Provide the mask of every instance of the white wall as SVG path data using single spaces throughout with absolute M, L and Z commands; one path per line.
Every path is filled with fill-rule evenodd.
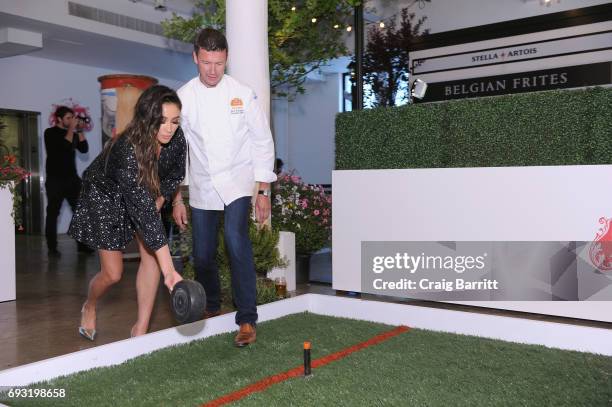
M 37 20 L 84 31 L 108 36 L 124 40 L 128 40 L 157 47 L 166 48 L 167 44 L 165 37 L 155 35 L 115 26 L 109 29 L 109 25 L 87 19 L 72 16 L 68 12 L 68 1 L 64 0 L 11 0 L 0 2 L 0 12 L 22 17 L 28 19 Z M 155 23 L 171 18 L 173 11 L 170 9 L 164 12 L 156 10 L 147 2 L 134 2 L 127 0 L 78 0 L 76 3 L 135 18 Z M 181 10 L 174 10 L 185 17 L 190 13 L 184 13 L 188 8 L 185 4 L 181 4 Z
M 306 94 L 297 96 L 294 101 L 278 100 L 273 101 L 273 123 L 277 154 L 285 163 L 285 170 L 295 169 L 297 173 L 308 183 L 324 184 L 331 184 L 331 172 L 334 168 L 335 146 L 334 142 L 335 132 L 335 116 L 339 112 L 338 95 L 341 90 L 341 75 L 336 73 L 319 75 L 324 80 L 318 81 L 310 80 L 306 82 Z
M 335 126 L 334 122 L 335 116 L 340 110 L 338 100 L 341 89 L 339 74 L 326 74 L 324 82 L 310 81 L 306 82 L 306 94 L 298 96 L 295 101 L 272 100 L 272 118 L 277 156 L 283 159 L 286 170 L 295 169 L 308 183 L 331 183 L 331 171 L 334 167 L 335 148 L 334 143 Z M 430 3 L 424 3 L 424 8 L 419 8 L 418 3 L 408 9 L 416 14 L 416 18 L 428 16 L 424 28 L 429 28 L 432 33 L 453 30 L 540 15 L 608 3 L 610 0 L 562 0 L 558 3 L 554 0 L 550 6 L 541 5 L 539 0 L 434 0 Z M 370 0 L 365 7 L 376 7 L 376 16 L 387 17 L 397 13 L 413 0 Z M 352 52 L 354 48 L 354 35 L 348 34 L 346 40 L 347 48 Z
M 118 72 L 85 66 L 26 56 L 17 56 L 0 59 L 0 108 L 32 111 L 41 113 L 39 125 L 39 162 L 41 175 L 44 176 L 45 153 L 42 135 L 45 128 L 49 127 L 48 118 L 52 110 L 52 105 L 68 98 L 72 98 L 80 104 L 89 108 L 95 128 L 86 135 L 89 143 L 89 152 L 85 154 L 77 153 L 77 170 L 80 175 L 101 150 L 100 117 L 101 113 L 99 76 Z M 63 234 L 67 230 L 71 217 L 71 212 L 68 204 L 64 203 L 58 223 L 58 232 Z M 176 89 L 182 84 L 178 81 L 161 78 L 156 78 L 163 84 Z M 46 201 L 42 207 L 46 208 Z
M 428 16 L 423 28 L 429 28 L 431 33 L 447 31 L 523 18 L 609 3 L 609 0 L 558 0 L 552 0 L 550 6 L 541 5 L 540 0 L 434 0 L 429 3 L 425 3 L 421 9 L 418 3 L 408 9 L 415 14 L 415 22 L 422 16 Z M 367 2 L 367 6 L 373 6 L 377 9 L 376 16 L 386 17 L 397 13 L 408 4 L 412 3 L 412 0 L 371 0 Z
M 289 168 L 289 103 L 286 98 L 272 98 L 271 103 L 271 126 L 274 139 L 275 155 L 283 160 L 285 166 L 283 170 L 288 170 Z

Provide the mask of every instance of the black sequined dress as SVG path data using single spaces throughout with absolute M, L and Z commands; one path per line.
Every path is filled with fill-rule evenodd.
M 139 234 L 148 248 L 155 251 L 168 243 L 160 215 L 156 209 L 155 200 L 145 187 L 138 183 L 138 167 L 133 146 L 126 137 L 121 137 L 113 145 L 107 159 L 101 153 L 83 173 L 83 182 L 78 205 L 73 217 L 68 233 L 78 241 L 84 243 L 93 248 L 109 250 L 121 250 L 133 239 L 135 231 Z M 173 193 L 185 176 L 186 142 L 180 127 L 170 142 L 162 147 L 158 164 L 161 192 L 167 201 L 171 200 Z

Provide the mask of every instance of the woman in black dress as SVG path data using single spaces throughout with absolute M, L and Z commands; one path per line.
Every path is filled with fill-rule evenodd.
M 122 250 L 136 235 L 141 258 L 137 276 L 138 319 L 131 331 L 132 336 L 146 334 L 159 282 L 159 267 L 164 277 L 164 283 L 169 290 L 182 279 L 173 266 L 166 236 L 159 211 L 165 202 L 171 200 L 177 187 L 184 177 L 185 171 L 186 141 L 179 127 L 181 103 L 175 92 L 164 86 L 156 85 L 144 91 L 135 105 L 134 117 L 123 132 L 113 141 L 107 143 L 103 151 L 84 172 L 81 196 L 68 233 L 78 241 L 98 249 L 101 269 L 90 282 L 87 300 L 83 305 L 79 334 L 90 340 L 95 340 L 96 304 L 99 298 L 114 284 L 120 280 L 123 270 Z

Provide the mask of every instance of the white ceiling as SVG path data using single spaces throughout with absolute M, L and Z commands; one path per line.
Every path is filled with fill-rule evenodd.
M 78 64 L 91 66 L 114 70 L 120 73 L 129 73 L 147 75 L 180 81 L 185 81 L 194 76 L 195 70 L 187 47 L 182 43 L 175 47 L 169 43 L 169 48 L 182 48 L 183 52 L 170 50 L 75 29 L 39 21 L 0 12 L 0 27 L 11 27 L 41 33 L 43 37 L 43 48 L 26 54 L 31 56 Z
M 191 15 L 194 10 L 194 0 L 166 0 L 165 4 L 168 11 L 188 16 Z M 136 3 L 140 3 L 149 5 L 153 8 L 156 3 L 156 0 L 128 0 Z

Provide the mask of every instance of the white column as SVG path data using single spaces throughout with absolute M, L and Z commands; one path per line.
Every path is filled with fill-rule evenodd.
M 228 73 L 235 78 L 249 86 L 255 91 L 269 120 L 270 116 L 270 91 L 269 68 L 268 39 L 268 0 L 226 0 L 226 34 L 229 49 L 228 66 Z
M 226 0 L 226 35 L 229 50 L 227 70 L 230 75 L 254 90 L 269 122 L 270 122 L 270 90 L 269 67 L 268 36 L 268 0 Z M 256 192 L 259 187 L 257 183 L 254 188 L 253 195 L 253 203 L 256 198 Z M 270 226 L 271 222 L 270 217 L 266 223 Z

